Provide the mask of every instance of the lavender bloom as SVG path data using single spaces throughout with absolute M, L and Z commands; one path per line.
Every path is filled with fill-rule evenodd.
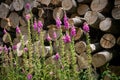
M 85 22 L 83 25 L 83 29 L 85 32 L 89 32 L 90 29 L 89 28 L 88 24 Z
M 5 53 L 8 53 L 8 49 L 6 45 L 5 44 L 4 49 Z
M 27 46 L 26 48 L 25 46 L 24 51 L 27 52 L 28 50 Z
M 56 55 L 54 57 L 55 60 L 58 61 L 60 57 L 59 53 L 56 53 Z
M 53 38 L 56 39 L 57 37 L 57 36 L 56 32 L 53 32 Z
M 42 28 L 43 26 L 43 25 L 41 21 L 37 21 L 39 22 L 37 23 L 39 28 Z
M 67 43 L 71 42 L 71 38 L 67 33 L 64 37 L 63 35 L 63 39 L 65 43 Z
M 31 8 L 30 2 L 29 4 L 28 2 L 25 6 L 26 9 L 30 10 Z
M 27 76 L 27 80 L 32 80 L 32 74 L 28 74 Z
M 20 28 L 17 26 L 16 29 L 16 33 L 20 34 L 21 32 Z
M 70 31 L 71 36 L 75 36 L 76 34 L 76 30 L 74 26 L 71 28 L 71 33 Z
M 62 23 L 60 19 L 58 17 L 56 20 L 56 24 L 57 28 L 60 28 Z
M 17 48 L 17 45 L 13 45 L 12 48 L 14 50 L 18 49 Z
M 35 19 L 33 26 L 34 30 L 37 30 L 38 26 L 37 25 L 37 21 Z
M 27 21 L 30 20 L 31 16 L 30 14 L 26 14 L 26 16 L 25 17 Z
M 48 33 L 47 38 L 48 39 L 46 40 L 51 41 L 51 38 Z
M 3 32 L 5 35 L 7 33 L 6 29 L 4 29 Z

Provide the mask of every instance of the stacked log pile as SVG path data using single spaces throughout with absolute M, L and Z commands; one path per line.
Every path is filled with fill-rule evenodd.
M 5 44 L 9 45 L 10 42 L 8 38 L 9 35 L 12 36 L 12 41 L 19 46 L 20 42 L 19 37 L 15 32 L 16 26 L 20 26 L 24 39 L 27 45 L 27 33 L 26 29 L 27 25 L 27 21 L 25 19 L 25 15 L 30 11 L 24 8 L 26 3 L 30 3 L 31 5 L 31 9 L 35 19 L 41 20 L 44 24 L 44 30 L 46 30 L 50 35 L 51 38 L 53 33 L 53 31 L 57 32 L 58 39 L 60 35 L 60 31 L 56 29 L 55 20 L 58 16 L 62 21 L 65 12 L 69 18 L 69 21 L 70 25 L 75 25 L 77 31 L 77 35 L 75 37 L 75 49 L 77 54 L 78 60 L 78 64 L 79 68 L 86 68 L 88 65 L 85 60 L 86 60 L 86 57 L 84 57 L 86 52 L 86 44 L 84 32 L 83 33 L 82 26 L 85 21 L 89 24 L 90 28 L 90 32 L 91 46 L 90 44 L 92 55 L 92 63 L 94 67 L 98 68 L 104 65 L 109 62 L 111 63 L 109 64 L 116 66 L 120 65 L 119 60 L 120 62 L 120 0 L 2 0 L 0 3 L 0 43 L 4 45 Z M 8 33 L 9 34 L 4 34 L 2 30 L 6 29 Z M 53 38 L 53 42 L 54 44 L 54 40 Z M 83 66 L 81 65 L 79 64 L 83 64 Z

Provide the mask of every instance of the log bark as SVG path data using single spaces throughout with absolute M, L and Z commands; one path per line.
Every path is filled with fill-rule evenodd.
M 53 12 L 53 16 L 54 20 L 56 20 L 58 16 L 61 20 L 63 18 L 64 12 L 62 8 L 63 7 L 58 7 L 54 9 Z
M 84 16 L 84 17 L 88 24 L 95 28 L 98 28 L 99 23 L 106 18 L 101 14 L 102 13 L 91 11 L 90 11 L 86 12 L 86 14 Z
M 85 14 L 88 10 L 90 10 L 89 6 L 86 4 L 79 4 L 78 9 L 77 7 L 77 12 L 80 16 Z
M 100 44 L 101 43 L 92 43 L 94 44 L 90 44 L 90 47 L 91 53 L 94 53 L 102 50 L 103 49 Z
M 111 18 L 106 18 L 106 19 L 100 22 L 99 26 L 100 30 L 107 32 L 113 33 L 116 34 L 120 34 L 120 30 L 119 32 L 120 28 L 119 24 L 120 26 L 119 21 L 112 20 Z
M 23 9 L 24 5 L 24 0 L 13 0 L 13 6 L 15 10 L 15 11 L 19 11 Z
M 93 0 L 91 4 L 91 7 L 92 11 L 100 12 L 104 11 L 102 10 L 105 9 L 106 5 L 107 7 L 108 1 L 109 0 Z
M 83 41 L 79 41 L 81 42 L 77 42 L 75 45 L 75 51 L 79 54 L 84 53 L 86 50 L 86 43 Z
M 94 67 L 101 67 L 102 66 L 112 59 L 112 53 L 107 51 L 102 51 L 100 52 L 99 52 L 93 55 L 92 58 L 92 63 Z
M 76 7 L 77 7 L 76 1 L 74 0 L 63 0 L 62 2 L 62 6 L 64 10 L 70 10 Z
M 111 48 L 115 45 L 116 41 L 116 37 L 115 39 L 114 35 L 110 34 L 104 34 L 101 39 L 100 41 L 100 45 L 104 48 L 109 49 Z
M 19 24 L 19 16 L 16 12 L 12 12 L 9 16 L 11 26 L 14 28 L 16 28 Z
M 6 18 L 9 12 L 9 6 L 6 4 L 5 3 L 1 3 L 0 8 L 0 18 Z
M 114 7 L 112 11 L 112 17 L 115 19 L 120 19 L 120 8 L 118 7 Z

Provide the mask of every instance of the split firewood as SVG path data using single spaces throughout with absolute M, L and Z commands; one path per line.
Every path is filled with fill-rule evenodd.
M 11 26 L 14 28 L 16 28 L 19 24 L 19 16 L 16 12 L 12 12 L 9 16 Z
M 86 12 L 86 14 L 84 16 L 84 17 L 88 24 L 95 28 L 98 28 L 99 23 L 106 18 L 101 14 L 102 13 L 91 11 L 90 11 Z
M 50 4 L 51 0 L 41 0 L 41 2 L 40 0 L 41 4 L 43 4 L 47 6 Z
M 24 0 L 13 0 L 13 6 L 15 10 L 15 11 L 19 11 L 23 9 L 24 5 Z
M 63 0 L 62 3 L 62 8 L 65 10 L 71 10 L 72 9 L 73 11 L 73 8 L 77 7 L 76 1 L 74 0 Z
M 12 1 L 14 0 L 5 0 L 5 3 L 8 5 L 12 4 Z
M 38 11 L 39 9 L 38 14 L 38 16 L 41 17 L 43 17 L 41 16 L 45 13 L 44 12 L 43 8 L 39 8 Z
M 6 43 L 10 42 L 10 35 L 11 34 L 7 33 L 3 35 L 3 39 L 2 37 L 4 43 Z
M 101 67 L 102 66 L 112 59 L 112 53 L 107 51 L 103 51 L 95 53 L 92 57 L 92 63 L 94 67 Z
M 92 11 L 101 12 L 104 10 L 108 3 L 108 0 L 93 0 L 91 4 L 91 7 Z
M 101 39 L 100 41 L 100 45 L 104 48 L 108 49 L 113 47 L 114 46 L 116 42 L 116 38 L 111 34 L 104 34 Z
M 79 54 L 84 53 L 86 50 L 86 46 L 87 46 L 85 42 L 83 41 L 79 41 L 81 42 L 77 42 L 75 45 L 75 51 Z
M 61 0 L 51 0 L 51 4 L 55 5 L 59 5 L 61 2 Z
M 120 34 L 120 29 L 119 24 L 120 26 L 119 21 L 112 20 L 111 18 L 106 18 L 106 19 L 100 22 L 99 26 L 100 30 L 107 32 L 118 34 Z
M 56 20 L 58 16 L 61 20 L 63 17 L 64 13 L 62 7 L 58 7 L 54 9 L 53 12 L 53 18 Z
M 86 4 L 79 4 L 78 9 L 77 7 L 77 12 L 79 15 L 83 15 L 89 10 L 90 10 L 89 6 Z
M 9 6 L 6 4 L 5 3 L 1 3 L 0 8 L 0 18 L 6 18 L 9 12 Z
M 120 47 L 120 37 L 118 37 L 117 39 L 117 43 Z
M 83 34 L 83 30 L 80 28 L 76 28 L 76 35 L 74 39 L 76 40 L 80 40 L 78 39 L 82 38 Z

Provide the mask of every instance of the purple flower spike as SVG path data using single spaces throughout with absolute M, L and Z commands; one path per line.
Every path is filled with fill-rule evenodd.
M 90 29 L 89 28 L 88 24 L 85 22 L 83 25 L 83 29 L 85 32 L 89 32 Z
M 75 36 L 76 34 L 76 30 L 74 26 L 71 28 L 71 33 L 70 31 L 71 36 Z
M 66 44 L 67 43 L 71 42 L 71 38 L 67 33 L 64 37 L 63 35 L 63 40 Z
M 51 38 L 48 33 L 47 38 L 48 39 L 46 40 L 51 41 Z
M 35 19 L 33 26 L 34 30 L 36 31 L 38 27 L 37 25 L 37 21 Z
M 31 16 L 30 14 L 26 14 L 26 16 L 25 17 L 27 21 L 30 20 Z
M 27 46 L 26 48 L 25 46 L 24 51 L 27 52 L 28 50 Z
M 56 55 L 54 57 L 55 60 L 58 61 L 60 57 L 59 53 L 56 53 Z
M 28 2 L 25 6 L 26 9 L 30 10 L 31 8 L 30 2 L 29 4 Z
M 56 19 L 56 25 L 58 29 L 60 28 L 62 23 L 59 17 Z
M 16 29 L 16 33 L 20 34 L 21 32 L 20 28 L 17 26 Z
M 70 27 L 70 25 L 68 21 L 65 21 L 64 24 L 65 29 L 69 29 Z
M 55 31 L 53 33 L 53 38 L 56 39 L 57 37 L 57 35 Z
M 64 22 L 68 21 L 68 18 L 66 14 L 64 14 Z
M 17 45 L 13 45 L 12 49 L 15 50 L 17 49 Z
M 27 76 L 27 80 L 32 80 L 32 74 L 28 74 Z
M 39 28 L 42 28 L 43 26 L 42 22 L 39 20 L 38 23 L 37 23 Z
M 38 30 L 37 28 L 39 34 L 41 30 L 38 26 Z
M 7 33 L 6 29 L 4 29 L 3 32 L 5 35 Z
M 6 45 L 5 44 L 4 49 L 5 53 L 8 53 L 8 49 Z

